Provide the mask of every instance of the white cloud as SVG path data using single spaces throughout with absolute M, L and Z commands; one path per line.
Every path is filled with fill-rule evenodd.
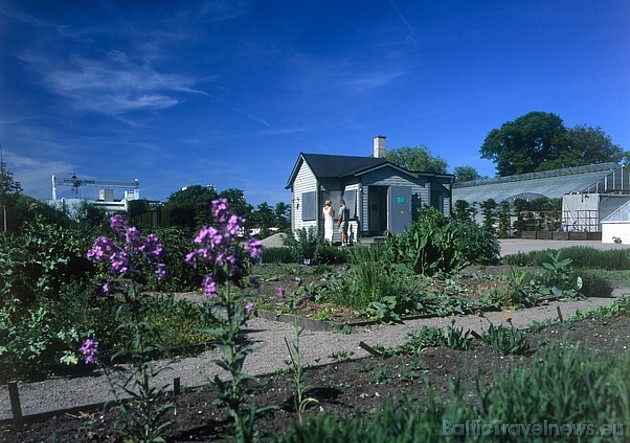
M 20 182 L 23 190 L 23 194 L 40 199 L 50 199 L 52 187 L 51 182 L 51 177 L 56 173 L 61 171 L 65 172 L 75 170 L 76 166 L 70 163 L 63 161 L 50 161 L 40 160 L 16 154 L 5 150 L 3 156 L 8 168 L 13 174 L 15 180 Z
M 173 107 L 182 101 L 175 92 L 206 94 L 193 87 L 196 80 L 185 75 L 162 73 L 149 65 L 133 60 L 121 51 L 112 51 L 103 59 L 91 59 L 77 56 L 71 57 L 66 63 L 47 55 L 26 53 L 20 58 L 34 70 L 40 74 L 44 83 L 52 92 L 70 99 L 75 107 L 81 110 L 88 110 L 110 115 L 116 115 L 138 110 L 157 110 Z

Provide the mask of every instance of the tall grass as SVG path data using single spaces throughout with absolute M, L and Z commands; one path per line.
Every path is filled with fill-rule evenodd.
M 381 301 L 387 297 L 396 296 L 409 292 L 409 288 L 406 282 L 405 275 L 400 271 L 396 271 L 385 258 L 382 247 L 369 247 L 355 246 L 349 250 L 348 256 L 351 267 L 348 279 L 338 284 L 330 294 L 331 301 L 351 308 L 362 309 L 377 301 Z

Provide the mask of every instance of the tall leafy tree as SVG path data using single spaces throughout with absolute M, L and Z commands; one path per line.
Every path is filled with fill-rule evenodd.
M 211 201 L 219 197 L 216 189 L 212 186 L 192 185 L 172 193 L 165 204 L 162 211 L 162 224 L 165 226 L 177 226 L 186 227 L 194 229 L 212 220 L 212 212 Z
M 290 228 L 290 220 L 291 206 L 283 202 L 278 202 L 274 208 L 274 213 L 276 221 L 276 226 L 282 230 L 286 230 Z
M 506 176 L 523 173 L 585 165 L 594 163 L 630 161 L 630 153 L 612 142 L 611 138 L 599 127 L 580 125 L 567 129 L 560 117 L 552 113 L 538 112 L 531 112 L 512 121 L 504 123 L 501 128 L 490 131 L 480 150 L 482 157 L 492 160 L 496 164 L 498 176 Z
M 630 161 L 630 151 L 624 151 L 620 146 L 613 143 L 611 137 L 606 134 L 599 126 L 593 128 L 585 125 L 578 125 L 569 129 L 567 135 L 568 142 L 567 148 L 560 157 L 563 161 L 562 166 L 575 166 L 594 163 L 611 162 Z
M 482 158 L 490 159 L 496 164 L 498 176 L 506 176 L 547 169 L 545 163 L 556 161 L 567 144 L 567 131 L 561 118 L 553 113 L 537 112 L 531 112 L 512 121 L 504 123 L 500 129 L 494 129 L 487 135 L 480 150 Z
M 454 168 L 455 182 L 464 182 L 485 179 L 488 177 L 481 176 L 477 170 L 473 167 L 469 166 L 460 166 Z
M 22 190 L 21 183 L 18 181 L 14 180 L 12 172 L 8 170 L 7 166 L 3 159 L 0 156 L 0 222 L 3 231 L 7 231 L 9 227 L 8 214 L 15 204 Z
M 413 147 L 403 147 L 387 151 L 385 155 L 385 159 L 396 165 L 413 172 L 446 173 L 448 164 L 444 159 L 432 155 L 427 147 L 423 145 Z

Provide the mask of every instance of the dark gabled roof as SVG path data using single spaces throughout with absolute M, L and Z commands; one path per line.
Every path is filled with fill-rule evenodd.
M 302 156 L 316 176 L 320 178 L 336 178 L 350 176 L 365 169 L 369 169 L 390 163 L 383 158 L 332 155 L 316 154 L 309 154 L 303 153 Z
M 359 175 L 384 167 L 389 167 L 394 169 L 401 173 L 417 178 L 421 175 L 426 176 L 443 177 L 454 177 L 450 174 L 418 173 L 409 171 L 394 164 L 382 158 L 351 156 L 316 154 L 300 153 L 286 186 L 287 189 L 291 187 L 303 162 L 306 162 L 317 178 L 341 178 Z
M 303 162 L 307 163 L 317 178 L 337 178 L 351 176 L 364 170 L 391 164 L 383 158 L 333 155 L 300 153 L 300 154 L 287 183 L 286 188 L 290 188 L 298 173 Z

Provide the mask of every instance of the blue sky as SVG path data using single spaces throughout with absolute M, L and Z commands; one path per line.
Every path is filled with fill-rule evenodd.
M 388 149 L 425 144 L 432 154 L 446 159 L 450 168 L 473 165 L 482 175 L 495 176 L 493 163 L 479 158 L 479 149 L 489 131 L 532 110 L 557 113 L 569 128 L 581 123 L 600 127 L 622 148 L 630 150 L 630 2 L 623 0 L 426 1 L 422 0 L 318 1 L 233 0 L 181 1 L 47 1 L 0 0 L 0 136 L 5 161 L 28 195 L 45 199 L 51 196 L 50 175 L 116 180 L 139 179 L 142 198 L 163 200 L 183 186 L 200 184 L 243 189 L 249 204 L 289 202 L 289 192 L 283 188 L 300 152 L 347 155 L 371 155 L 374 135 L 386 135 Z

